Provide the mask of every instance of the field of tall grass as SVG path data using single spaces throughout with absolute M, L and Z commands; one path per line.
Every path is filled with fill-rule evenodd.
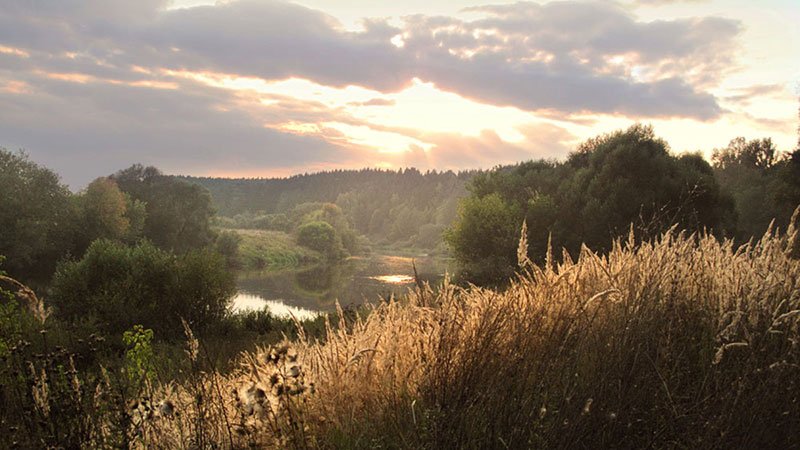
M 607 256 L 583 249 L 577 259 L 549 255 L 543 268 L 524 262 L 518 277 L 503 291 L 443 284 L 436 289 L 421 285 L 405 298 L 377 305 L 362 319 L 329 325 L 324 341 L 305 337 L 241 356 L 239 368 L 226 374 L 198 370 L 184 382 L 151 386 L 148 395 L 129 403 L 128 424 L 131 445 L 146 448 L 567 448 L 800 448 L 800 233 L 796 211 L 788 234 L 769 232 L 761 239 L 740 247 L 708 236 L 689 235 L 674 230 L 651 242 L 636 243 L 633 236 L 618 242 Z M 187 329 L 189 360 L 201 359 L 200 345 Z
M 800 442 L 800 270 L 797 228 L 782 236 L 769 231 L 761 240 L 735 249 L 733 243 L 671 231 L 655 242 L 619 242 L 606 257 L 584 249 L 575 262 L 566 254 L 557 265 L 551 255 L 545 267 L 527 266 L 509 288 L 501 292 L 473 287 L 462 289 L 446 283 L 436 291 L 424 286 L 401 300 L 376 306 L 365 319 L 330 330 L 324 343 L 304 339 L 243 356 L 240 370 L 228 375 L 206 374 L 201 388 L 214 406 L 199 407 L 197 385 L 170 386 L 161 392 L 161 402 L 168 402 L 169 412 L 152 415 L 142 436 L 145 446 L 190 447 L 200 439 L 227 447 L 372 448 L 798 448 Z

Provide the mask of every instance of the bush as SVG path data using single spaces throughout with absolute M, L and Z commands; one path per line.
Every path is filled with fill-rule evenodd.
M 314 221 L 303 224 L 299 227 L 297 233 L 297 240 L 298 244 L 319 252 L 331 259 L 340 259 L 344 254 L 344 250 L 341 242 L 333 226 L 326 222 L 320 221 Z
M 117 335 L 137 324 L 153 329 L 158 337 L 177 337 L 183 334 L 181 318 L 187 320 L 195 330 L 200 332 L 226 316 L 228 303 L 235 290 L 234 278 L 227 270 L 223 256 L 208 250 L 195 250 L 181 256 L 175 256 L 146 242 L 133 246 L 99 239 L 91 245 L 80 261 L 60 263 L 52 283 L 51 300 L 59 317 L 72 321 L 88 317 L 94 318 L 104 333 Z
M 215 244 L 215 250 L 225 258 L 228 266 L 230 267 L 234 267 L 238 264 L 239 248 L 242 241 L 242 237 L 234 231 L 226 231 L 219 232 Z

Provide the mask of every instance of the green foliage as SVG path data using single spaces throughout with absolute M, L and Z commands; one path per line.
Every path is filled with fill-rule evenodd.
M 231 267 L 235 267 L 238 265 L 239 247 L 242 241 L 242 237 L 237 232 L 230 230 L 224 230 L 218 234 L 215 244 L 215 250 L 225 258 L 228 266 Z
M 754 237 L 759 238 L 766 230 L 774 218 L 777 226 L 785 230 L 794 208 L 800 203 L 800 152 L 796 151 L 789 155 L 779 152 L 770 139 L 760 139 L 749 141 L 741 137 L 732 140 L 726 148 L 714 150 L 712 160 L 715 174 L 721 186 L 732 195 L 737 213 L 735 236 L 739 242 L 744 242 Z
M 123 333 L 122 338 L 123 343 L 126 347 L 125 356 L 125 370 L 132 385 L 140 385 L 149 380 L 153 380 L 155 376 L 155 354 L 152 346 L 154 334 L 152 329 L 146 329 L 141 325 L 138 324 Z
M 248 228 L 287 231 L 302 224 L 300 217 L 325 204 L 335 204 L 340 210 L 350 232 L 346 233 L 335 223 L 328 221 L 339 233 L 345 248 L 353 255 L 357 250 L 355 234 L 366 236 L 380 245 L 393 244 L 400 246 L 421 245 L 430 239 L 418 239 L 424 225 L 449 226 L 456 217 L 458 199 L 464 195 L 466 183 L 475 172 L 460 173 L 431 171 L 424 174 L 415 169 L 393 171 L 366 169 L 356 171 L 334 171 L 294 176 L 284 179 L 254 179 L 184 178 L 208 189 L 220 214 L 228 216 L 218 219 L 217 225 L 228 228 Z M 442 240 L 438 240 L 425 249 L 437 247 Z M 328 220 L 318 218 L 310 220 Z
M 291 230 L 292 224 L 288 216 L 284 213 L 272 214 L 266 214 L 247 211 L 231 217 L 215 217 L 213 223 L 218 226 L 225 228 L 266 230 L 287 232 Z
M 332 203 L 306 203 L 297 206 L 291 213 L 294 223 L 297 224 L 298 229 L 308 222 L 324 222 L 330 225 L 334 229 L 336 237 L 341 243 L 343 250 L 350 254 L 354 254 L 358 252 L 358 247 L 356 235 L 351 226 L 349 221 L 338 206 Z
M 202 331 L 225 317 L 229 300 L 235 291 L 233 275 L 228 271 L 222 256 L 209 250 L 196 250 L 181 256 L 175 256 L 146 242 L 131 246 L 107 240 L 98 240 L 91 245 L 81 260 L 61 263 L 53 279 L 51 299 L 59 317 L 72 321 L 88 317 L 96 320 L 100 329 L 107 334 L 119 334 L 137 324 L 153 329 L 159 337 L 174 338 L 182 334 L 181 318 L 186 319 L 196 331 Z
M 304 224 L 299 227 L 297 233 L 297 242 L 301 245 L 321 253 L 330 259 L 338 259 L 342 257 L 344 253 L 344 249 L 335 229 L 329 223 L 321 221 L 312 221 Z
M 13 153 L 0 147 L 0 212 L 0 254 L 6 255 L 5 269 L 14 276 L 24 280 L 45 278 L 51 274 L 57 261 L 71 249 L 70 225 L 73 221 L 69 189 L 60 183 L 59 178 L 55 173 L 32 162 L 24 152 Z
M 114 181 L 108 178 L 98 178 L 88 185 L 84 192 L 73 197 L 78 221 L 75 231 L 76 239 L 76 254 L 82 254 L 92 241 L 99 239 L 124 240 L 135 238 L 128 211 L 129 206 L 135 209 L 132 211 L 135 220 L 139 220 L 140 211 L 136 210 L 137 204 L 129 199 L 119 189 Z
M 260 269 L 277 270 L 315 264 L 321 262 L 322 256 L 317 252 L 297 244 L 294 237 L 286 233 L 278 231 L 254 230 L 234 230 L 242 239 L 239 248 L 239 256 L 237 266 L 245 269 L 262 270 Z
M 512 275 L 516 252 L 516 247 L 521 219 L 519 211 L 512 205 L 507 202 L 497 192 L 481 197 L 469 197 L 463 201 L 460 212 L 460 219 L 446 235 L 446 239 L 453 249 L 457 259 L 463 263 L 462 268 L 464 275 L 475 282 L 486 283 L 494 281 L 499 277 L 506 277 Z
M 470 281 L 502 283 L 507 280 L 515 265 L 520 226 L 525 219 L 528 225 L 529 259 L 540 262 L 544 259 L 549 239 L 557 253 L 563 247 L 575 257 L 583 244 L 597 251 L 608 251 L 615 237 L 627 234 L 633 224 L 640 238 L 654 237 L 674 224 L 692 231 L 707 229 L 722 233 L 732 214 L 732 204 L 720 190 L 710 165 L 697 155 L 673 156 L 664 141 L 655 137 L 651 127 L 636 125 L 627 130 L 597 137 L 584 143 L 563 163 L 534 161 L 476 176 L 470 188 L 471 196 L 463 202 L 458 220 L 446 237 Z
M 161 248 L 182 253 L 214 243 L 214 234 L 210 227 L 210 219 L 214 214 L 209 194 L 206 190 L 197 185 L 184 182 L 176 178 L 162 175 L 156 168 L 136 165 L 118 172 L 111 177 L 123 192 L 129 195 L 132 199 L 143 203 L 146 211 L 143 227 L 143 236 Z

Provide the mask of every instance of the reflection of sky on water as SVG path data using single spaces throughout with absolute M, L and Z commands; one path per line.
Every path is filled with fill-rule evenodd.
M 233 298 L 232 305 L 232 309 L 234 313 L 243 312 L 247 310 L 261 310 L 266 306 L 273 315 L 280 317 L 291 317 L 292 315 L 299 320 L 312 319 L 322 313 L 318 311 L 314 311 L 304 308 L 288 305 L 280 300 L 266 300 L 259 296 L 240 292 Z
M 414 265 L 421 280 L 434 285 L 439 282 L 446 269 L 446 262 L 429 258 L 414 259 L 390 255 L 372 255 L 349 258 L 339 263 L 276 272 L 258 271 L 240 273 L 237 282 L 240 295 L 236 298 L 234 309 L 260 308 L 275 300 L 274 310 L 270 307 L 275 314 L 288 314 L 287 306 L 302 311 L 334 312 L 337 301 L 344 308 L 360 305 L 366 302 L 379 302 L 391 297 L 400 298 L 414 287 Z
M 404 284 L 411 283 L 415 280 L 413 277 L 405 275 L 384 275 L 380 276 L 373 276 L 368 278 L 385 283 L 392 284 Z

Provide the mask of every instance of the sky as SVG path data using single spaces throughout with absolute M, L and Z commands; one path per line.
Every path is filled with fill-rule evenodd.
M 587 139 L 640 123 L 651 124 L 674 152 L 699 151 L 707 156 L 736 137 L 771 138 L 782 151 L 797 146 L 800 69 L 800 0 L 589 0 L 585 1 L 413 0 L 396 1 L 356 0 L 0 0 L 0 147 L 27 152 L 31 159 L 56 171 L 73 190 L 134 163 L 157 166 L 166 173 L 234 177 L 280 177 L 313 171 L 370 167 L 451 170 L 486 168 L 538 158 L 560 159 Z

